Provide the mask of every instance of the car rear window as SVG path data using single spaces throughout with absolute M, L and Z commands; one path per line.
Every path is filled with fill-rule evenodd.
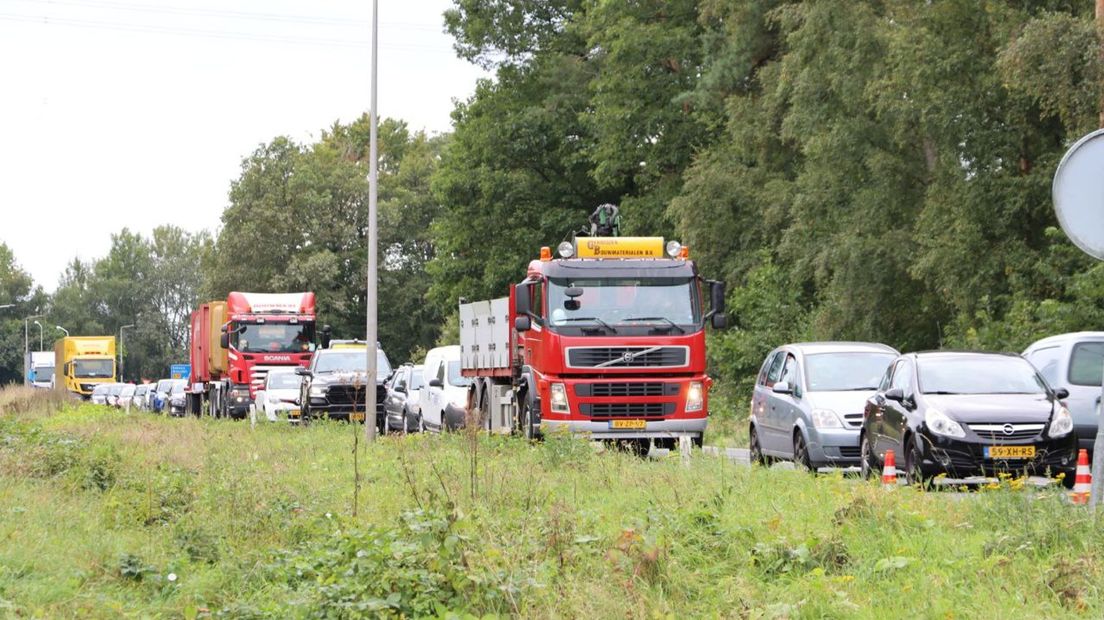
M 1083 342 L 1075 345 L 1071 355 L 1069 374 L 1069 382 L 1074 385 L 1093 386 L 1100 386 L 1104 372 L 1104 342 Z

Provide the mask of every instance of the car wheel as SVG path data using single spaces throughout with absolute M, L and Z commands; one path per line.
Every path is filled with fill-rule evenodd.
M 426 427 L 423 415 L 419 412 L 417 423 L 417 428 L 419 433 L 426 433 Z
M 925 476 L 921 467 L 922 460 L 922 456 L 919 449 L 913 441 L 909 443 L 913 443 L 906 453 L 905 470 L 906 483 L 909 485 L 919 485 L 923 488 L 928 488 L 930 478 Z
M 863 479 L 868 480 L 874 478 L 877 468 L 867 434 L 863 434 L 861 442 L 860 455 L 860 474 Z
M 810 461 L 807 444 L 805 439 L 802 433 L 799 431 L 794 434 L 793 456 L 795 464 L 811 472 L 816 473 Z
M 753 465 L 757 464 L 765 467 L 771 465 L 762 451 L 761 445 L 756 428 L 751 425 L 749 432 L 749 460 Z

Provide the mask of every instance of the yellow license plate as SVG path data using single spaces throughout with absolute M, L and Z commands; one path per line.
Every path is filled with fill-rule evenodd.
M 992 459 L 1027 459 L 1034 458 L 1036 454 L 1035 446 L 990 446 L 985 448 L 985 457 Z
M 365 412 L 355 412 L 350 414 L 350 421 L 365 421 Z
M 301 410 L 295 409 L 293 410 L 288 410 L 288 411 L 287 415 L 292 418 L 297 418 L 301 416 Z
M 611 420 L 609 424 L 611 429 L 646 429 L 646 420 Z

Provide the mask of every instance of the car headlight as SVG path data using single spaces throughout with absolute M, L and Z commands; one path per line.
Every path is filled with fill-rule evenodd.
M 937 434 L 952 437 L 960 438 L 965 437 L 965 432 L 962 426 L 958 423 L 939 411 L 934 409 L 928 409 L 925 414 L 925 423 L 931 431 Z
M 326 388 L 321 386 L 311 386 L 308 394 L 312 397 L 323 398 L 326 396 Z
M 838 416 L 835 411 L 828 409 L 813 409 L 811 413 L 811 417 L 813 424 L 816 428 L 841 428 L 842 424 Z
M 1073 429 L 1074 425 L 1072 416 L 1065 406 L 1059 405 L 1051 422 L 1048 433 L 1050 437 L 1055 438 L 1061 437 L 1070 433 Z
M 570 413 L 570 410 L 565 387 L 563 383 L 553 383 L 550 387 L 550 411 L 558 413 Z
M 685 412 L 694 412 L 701 411 L 703 407 L 704 399 L 703 387 L 701 382 L 695 381 L 689 384 L 686 400 Z

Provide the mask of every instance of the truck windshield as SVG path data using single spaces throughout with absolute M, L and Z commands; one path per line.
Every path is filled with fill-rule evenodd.
M 231 343 L 236 350 L 244 352 L 265 353 L 296 353 L 314 350 L 314 323 L 302 323 L 298 324 L 278 323 L 252 324 L 238 324 L 231 337 Z
M 696 328 L 701 319 L 700 296 L 692 278 L 623 278 L 549 279 L 548 290 L 549 325 L 557 328 L 570 327 L 577 329 L 624 333 L 635 328 L 647 331 L 686 332 Z M 568 288 L 580 288 L 583 294 L 573 299 L 566 295 Z
M 74 377 L 81 378 L 112 377 L 114 370 L 114 364 L 113 360 L 93 359 L 94 360 L 82 359 L 78 359 L 73 361 Z
M 49 382 L 53 378 L 54 370 L 54 366 L 37 366 L 34 370 L 34 382 Z

